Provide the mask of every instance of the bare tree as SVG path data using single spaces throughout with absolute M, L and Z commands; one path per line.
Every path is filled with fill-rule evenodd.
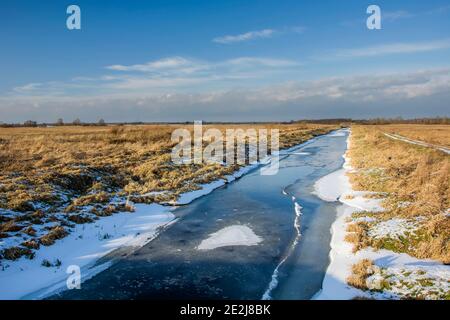
M 98 125 L 103 126 L 105 125 L 105 120 L 104 119 L 100 119 L 98 122 Z
M 57 124 L 59 126 L 65 125 L 64 124 L 64 122 L 62 118 L 58 118 L 57 121 L 56 125 Z
M 81 125 L 81 120 L 78 118 L 73 121 L 73 125 Z

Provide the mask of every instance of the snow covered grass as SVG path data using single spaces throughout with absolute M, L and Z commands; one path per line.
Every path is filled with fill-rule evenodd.
M 357 174 L 358 170 L 351 166 L 350 159 L 347 154 L 345 158 L 344 168 L 320 179 L 315 185 L 315 193 L 325 201 L 335 201 L 339 200 L 342 204 L 337 207 L 337 218 L 332 227 L 332 234 L 330 258 L 330 263 L 324 279 L 322 289 L 314 298 L 319 299 L 353 299 L 359 297 L 382 299 L 415 298 L 434 299 L 449 299 L 450 266 L 432 260 L 416 258 L 404 253 L 382 249 L 387 239 L 401 241 L 415 235 L 423 228 L 423 217 L 401 218 L 391 216 L 391 212 L 384 206 L 386 202 L 381 198 L 390 196 L 385 190 L 357 191 L 353 189 L 348 176 Z M 407 244 L 415 246 L 423 239 L 413 238 L 416 242 L 411 241 Z M 355 244 L 348 241 L 356 239 L 360 245 L 355 249 Z M 350 142 L 354 140 L 349 136 L 348 145 L 350 151 L 353 147 Z M 379 243 L 377 248 L 371 247 L 372 243 Z
M 54 290 L 65 285 L 65 281 L 68 276 L 65 271 L 69 265 L 78 265 L 81 269 L 82 280 L 85 280 L 85 275 L 91 273 L 95 262 L 102 257 L 116 249 L 126 246 L 135 247 L 142 246 L 156 236 L 159 228 L 173 221 L 174 217 L 169 208 L 156 204 L 149 205 L 141 204 L 136 204 L 135 212 L 131 213 L 124 212 L 116 214 L 88 224 L 75 225 L 68 236 L 58 241 L 53 245 L 36 250 L 34 259 L 30 260 L 24 257 L 14 261 L 2 260 L 0 275 L 0 299 L 20 299 L 27 295 L 31 298 L 39 298 L 45 291 L 39 293 L 35 292 L 50 286 Z
M 440 270 L 437 268 L 423 268 L 405 265 L 405 266 L 382 267 L 372 266 L 372 273 L 366 280 L 366 285 L 368 289 L 374 292 L 379 292 L 387 296 L 391 296 L 392 298 L 437 300 L 438 299 L 450 300 L 450 286 L 448 270 Z
M 232 246 L 251 246 L 259 244 L 262 240 L 262 238 L 254 233 L 252 229 L 247 226 L 243 225 L 231 225 L 233 226 L 228 226 L 210 235 L 209 238 L 203 240 L 197 248 L 199 250 L 210 250 L 221 247 Z
M 387 237 L 397 239 L 407 236 L 408 233 L 413 233 L 417 231 L 419 227 L 420 217 L 413 219 L 394 218 L 376 223 L 371 227 L 369 231 L 368 236 L 372 238 L 378 239 Z

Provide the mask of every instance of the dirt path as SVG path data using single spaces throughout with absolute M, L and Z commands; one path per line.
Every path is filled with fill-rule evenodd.
M 432 144 L 421 141 L 410 139 L 397 134 L 383 133 L 386 136 L 392 139 L 399 140 L 404 142 L 421 146 L 435 149 L 447 153 L 445 154 L 450 154 L 450 149 L 448 148 Z

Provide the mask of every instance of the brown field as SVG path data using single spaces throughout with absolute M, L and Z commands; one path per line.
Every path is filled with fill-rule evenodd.
M 349 234 L 347 240 L 355 244 L 355 250 L 369 246 L 388 249 L 398 252 L 405 252 L 419 258 L 431 258 L 450 264 L 450 156 L 438 150 L 414 145 L 386 137 L 383 132 L 397 133 L 410 138 L 425 141 L 436 144 L 448 145 L 450 134 L 450 126 L 440 125 L 394 125 L 370 126 L 354 125 L 352 129 L 351 143 L 349 153 L 351 164 L 357 171 L 350 174 L 350 179 L 355 190 L 378 192 L 380 198 L 385 198 L 383 205 L 387 209 L 383 213 L 370 215 L 376 218 L 376 222 L 360 222 L 349 227 L 353 233 Z M 377 222 L 394 218 L 399 218 L 416 223 L 418 228 L 398 238 L 386 237 L 377 239 L 369 237 L 370 230 Z M 370 214 L 362 212 L 359 217 Z
M 200 185 L 222 177 L 238 169 L 238 165 L 223 166 L 218 164 L 176 165 L 171 162 L 171 150 L 174 145 L 170 139 L 172 131 L 177 128 L 184 127 L 192 131 L 192 126 L 170 125 L 138 125 L 133 126 L 67 126 L 47 128 L 0 128 L 0 238 L 18 237 L 24 239 L 22 245 L 4 249 L 0 254 L 0 259 L 16 259 L 23 255 L 33 258 L 33 251 L 41 245 L 51 245 L 58 239 L 63 238 L 74 223 L 88 223 L 103 216 L 107 216 L 120 211 L 133 211 L 133 202 L 158 203 L 166 203 L 176 200 L 180 193 L 200 188 Z M 289 147 L 307 140 L 314 136 L 326 133 L 338 127 L 334 125 L 298 124 L 221 125 L 213 125 L 223 131 L 228 128 L 278 128 L 280 132 L 280 148 Z M 49 221 L 58 224 L 46 230 L 44 236 L 40 227 Z M 204 131 L 210 126 L 204 125 Z
M 407 124 L 394 124 L 392 125 L 387 125 L 377 126 L 381 131 L 388 133 L 392 133 L 400 135 L 410 139 L 417 140 L 440 146 L 446 147 L 450 147 L 450 125 L 435 125 L 417 124 L 413 125 Z

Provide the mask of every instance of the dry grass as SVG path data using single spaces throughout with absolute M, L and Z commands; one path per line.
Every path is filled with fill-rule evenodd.
M 446 147 L 450 147 L 450 138 L 449 129 L 450 125 L 422 125 L 418 124 L 414 125 L 406 124 L 395 124 L 391 125 L 386 125 L 378 126 L 376 127 L 385 132 L 390 133 L 398 134 L 405 137 L 410 139 L 417 140 L 429 143 Z
M 368 245 L 407 253 L 420 258 L 431 258 L 450 264 L 450 218 L 446 212 L 450 207 L 450 156 L 430 148 L 425 148 L 390 139 L 382 134 L 387 128 L 402 127 L 400 134 L 408 136 L 407 127 L 403 126 L 354 126 L 352 130 L 351 146 L 349 152 L 352 165 L 357 171 L 350 174 L 350 179 L 355 190 L 363 190 L 386 193 L 387 197 L 383 204 L 386 209 L 384 213 L 378 215 L 380 219 L 387 219 L 395 217 L 412 218 L 420 216 L 425 218 L 420 229 L 415 233 L 399 240 L 392 239 L 380 240 L 370 242 L 363 236 L 351 236 L 353 241 L 360 241 L 356 246 L 360 248 Z M 450 137 L 450 126 L 437 126 L 436 131 L 429 128 L 434 126 L 410 125 L 410 131 L 414 133 L 422 132 L 422 140 L 426 140 L 427 133 L 421 131 L 426 127 L 428 132 L 436 132 L 443 138 L 442 130 L 446 131 L 446 136 Z M 438 136 L 434 133 L 430 133 L 430 136 Z
M 183 128 L 193 131 L 192 125 L 136 125 L 132 126 L 76 127 L 69 126 L 48 128 L 0 128 L 0 236 L 4 238 L 17 236 L 26 237 L 23 247 L 28 249 L 37 246 L 30 241 L 37 241 L 43 245 L 50 245 L 66 234 L 72 223 L 88 223 L 103 216 L 107 216 L 122 211 L 133 211 L 132 202 L 160 203 L 174 201 L 181 193 L 198 189 L 200 185 L 218 179 L 238 169 L 238 165 L 225 166 L 217 164 L 175 165 L 171 160 L 171 152 L 174 144 L 171 140 L 171 135 L 174 129 Z M 218 128 L 222 131 L 235 128 L 280 129 L 280 148 L 286 148 L 337 128 L 335 125 L 297 124 L 203 125 L 204 132 L 211 127 Z M 37 226 L 52 222 L 57 227 L 44 236 L 36 234 Z M 29 253 L 25 250 L 15 250 L 2 255 L 6 258 Z
M 352 286 L 363 290 L 367 290 L 368 289 L 366 281 L 368 277 L 372 275 L 374 273 L 373 268 L 373 263 L 371 260 L 367 259 L 363 259 L 357 263 L 352 266 L 352 271 L 351 275 L 347 278 L 347 283 Z
M 356 222 L 358 223 L 353 223 L 348 225 L 347 229 L 347 233 L 344 240 L 353 244 L 353 250 L 352 248 L 353 253 L 354 253 L 363 248 L 368 246 L 370 243 L 368 236 L 368 224 L 364 222 Z

